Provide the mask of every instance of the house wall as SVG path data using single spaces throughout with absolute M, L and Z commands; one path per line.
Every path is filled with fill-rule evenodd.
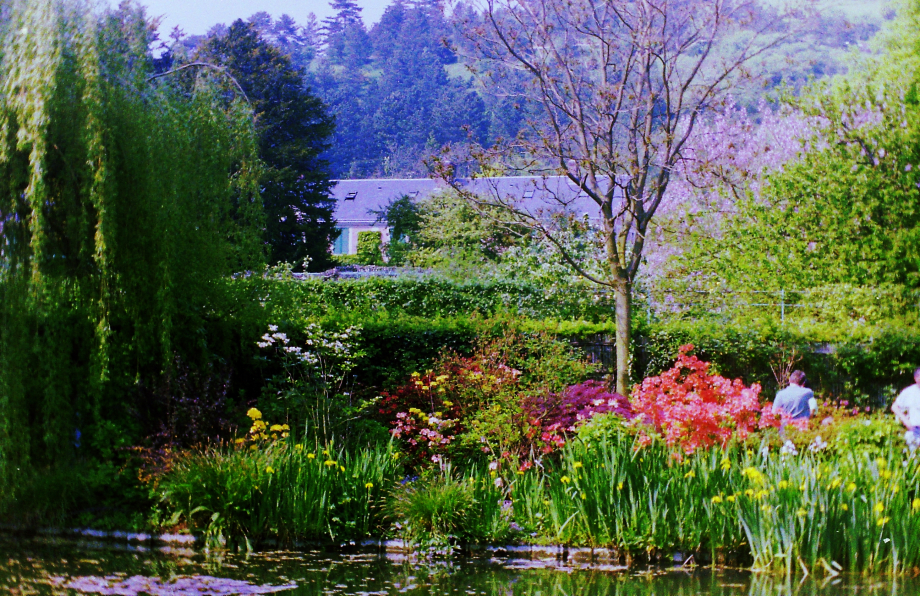
M 342 254 L 357 254 L 358 236 L 359 232 L 370 231 L 376 231 L 381 232 L 382 240 L 384 244 L 389 242 L 389 229 L 382 224 L 371 225 L 371 224 L 360 225 L 350 224 L 344 225 L 340 224 L 339 229 L 347 230 L 348 237 L 347 248 L 347 252 Z

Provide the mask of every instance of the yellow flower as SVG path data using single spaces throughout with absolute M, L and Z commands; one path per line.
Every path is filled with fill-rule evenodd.
M 412 374 L 411 372 L 411 377 L 418 377 L 420 376 L 418 372 L 413 372 Z
M 270 474 L 274 473 L 274 469 L 270 466 L 267 466 L 265 472 L 266 470 L 266 473 Z
M 280 432 L 283 430 L 281 425 L 277 424 L 274 424 L 270 426 L 269 430 L 273 432 Z
M 915 512 L 920 511 L 920 498 L 915 498 L 912 503 L 912 510 Z
M 691 470 L 684 475 L 684 478 L 687 479 L 694 478 L 695 476 L 695 474 L 693 470 Z
M 751 489 L 746 489 L 744 492 L 745 495 L 749 497 L 753 497 L 754 493 L 755 492 Z
M 887 480 L 891 478 L 892 476 L 892 472 L 888 470 L 881 470 L 879 474 L 881 478 Z
M 892 486 L 892 493 L 895 494 L 899 492 L 899 488 L 897 485 L 893 485 L 895 486 Z
M 340 471 L 342 472 L 346 471 L 345 470 L 344 466 L 339 466 Z
M 800 517 L 804 517 L 807 515 L 807 511 L 804 509 L 801 508 L 797 510 L 797 515 Z
M 622 490 L 623 488 L 623 482 L 619 482 L 617 485 L 617 490 Z
M 731 503 L 734 503 L 736 498 L 734 495 L 730 495 L 726 497 L 726 500 Z
M 443 404 L 445 407 L 451 407 L 453 406 L 453 402 L 446 400 L 445 401 L 444 399 Z
M 847 504 L 845 503 L 844 502 L 841 506 L 841 509 L 844 511 L 848 511 L 849 508 Z
M 722 502 L 723 500 L 721 495 L 716 495 L 711 498 L 711 502 L 715 504 L 723 503 Z
M 581 498 L 582 500 L 586 500 L 586 496 L 585 493 L 580 493 Z
M 306 458 L 310 460 L 315 459 L 315 454 L 311 453 L 309 453 Z
M 725 471 L 729 470 L 731 466 L 731 461 L 727 458 L 725 458 L 721 461 L 720 466 L 723 471 Z
M 764 479 L 763 475 L 760 471 L 753 467 L 747 467 L 742 471 L 742 475 L 750 479 L 753 483 L 757 484 L 761 484 Z
M 295 450 L 300 451 L 304 450 L 303 449 L 303 444 L 296 444 L 295 446 Z
M 789 485 L 787 481 L 783 480 L 778 483 L 777 488 L 781 490 L 788 488 Z
M 881 513 L 884 511 L 884 507 L 883 503 L 880 502 L 875 505 L 874 510 L 877 513 Z
M 327 460 L 323 463 L 328 467 L 333 467 L 337 465 L 337 462 L 332 460 Z
M 373 488 L 373 483 L 369 482 L 365 484 L 365 488 L 369 489 Z
M 570 478 L 567 476 L 562 476 L 560 479 L 560 480 L 563 484 L 567 484 L 570 482 Z
M 772 511 L 772 507 L 770 505 L 764 504 L 761 508 L 763 512 L 768 514 Z
M 573 464 L 573 468 L 575 469 L 582 468 L 583 466 L 581 462 L 574 462 Z
M 881 517 L 877 522 L 877 526 L 879 527 L 883 526 L 889 522 L 891 518 L 887 517 Z
M 837 488 L 842 485 L 842 480 L 838 477 L 833 480 L 829 486 L 829 490 L 833 490 Z
M 258 409 L 254 408 L 250 408 L 247 412 L 247 417 L 251 418 L 253 420 L 258 420 L 262 418 L 262 414 Z
M 250 450 L 254 450 L 258 449 L 258 446 L 254 444 L 252 445 L 250 445 Z
M 846 489 L 848 492 L 852 492 L 856 490 L 857 486 L 854 482 L 851 482 L 847 484 Z

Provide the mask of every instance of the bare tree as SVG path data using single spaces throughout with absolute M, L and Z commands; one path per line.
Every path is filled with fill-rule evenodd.
M 544 210 L 493 192 L 486 197 L 453 180 L 454 187 L 475 205 L 502 208 L 509 221 L 530 226 L 558 247 L 561 257 L 580 275 L 614 291 L 617 353 L 616 390 L 626 393 L 630 361 L 630 333 L 632 292 L 650 224 L 662 205 L 669 182 L 688 155 L 695 128 L 702 116 L 725 100 L 738 82 L 754 79 L 752 71 L 757 59 L 793 34 L 786 14 L 743 0 L 476 0 L 472 10 L 456 10 L 463 40 L 458 49 L 468 55 L 486 91 L 503 95 L 522 105 L 537 106 L 540 116 L 529 121 L 527 131 L 512 141 L 467 152 L 483 172 L 519 170 L 543 175 L 543 196 L 552 196 L 557 206 L 565 206 L 576 198 L 546 187 L 551 176 L 565 176 L 577 192 L 596 202 L 604 246 L 604 275 L 593 274 L 569 252 Z M 456 174 L 457 157 L 448 150 L 433 164 L 436 175 L 450 182 Z

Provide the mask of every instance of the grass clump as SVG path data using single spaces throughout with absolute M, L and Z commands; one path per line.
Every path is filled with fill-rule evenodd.
M 316 451 L 290 441 L 278 441 L 255 449 L 223 446 L 185 454 L 175 462 L 170 472 L 163 476 L 158 487 L 165 524 L 172 525 L 183 522 L 193 531 L 204 532 L 211 542 L 223 539 L 251 547 L 252 543 L 271 537 L 287 543 L 300 539 L 347 539 L 366 536 L 379 531 L 384 521 L 385 492 L 398 478 L 401 465 L 398 461 L 399 454 L 389 444 L 353 451 L 328 447 Z

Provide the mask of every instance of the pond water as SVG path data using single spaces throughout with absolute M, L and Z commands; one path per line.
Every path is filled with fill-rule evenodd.
M 535 566 L 533 561 L 483 560 L 424 565 L 401 556 L 287 551 L 211 556 L 188 549 L 131 547 L 100 542 L 85 542 L 57 539 L 19 539 L 4 537 L 0 539 L 0 593 L 18 595 L 79 594 L 199 596 L 275 594 L 294 596 L 379 596 L 400 594 L 458 596 L 598 596 L 682 596 L 701 595 L 724 596 L 792 596 L 862 594 L 893 596 L 920 594 L 920 580 L 898 579 L 848 577 L 791 579 L 737 571 L 658 569 L 647 571 Z

